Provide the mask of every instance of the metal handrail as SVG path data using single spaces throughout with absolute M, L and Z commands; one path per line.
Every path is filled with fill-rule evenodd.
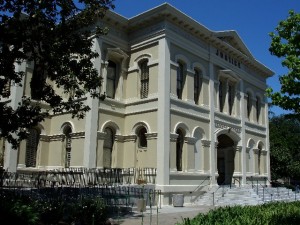
M 190 192 L 190 194 L 194 193 L 198 188 L 199 190 L 199 188 L 204 182 L 210 178 L 210 176 L 207 176 L 192 192 Z M 207 186 L 211 184 L 210 183 L 206 185 L 203 186 Z

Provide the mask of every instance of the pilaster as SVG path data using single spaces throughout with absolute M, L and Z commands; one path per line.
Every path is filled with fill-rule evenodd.
M 89 168 L 94 168 L 96 167 L 97 145 L 97 136 L 99 109 L 99 99 L 97 98 L 92 98 L 88 93 L 87 97 L 86 104 L 90 106 L 90 111 L 86 112 L 85 125 L 85 133 L 84 146 L 83 163 L 84 167 Z M 99 53 L 99 57 L 95 59 L 93 63 L 95 67 L 98 71 L 100 77 L 101 57 L 101 44 L 102 46 L 101 40 L 97 39 L 95 39 L 93 45 L 93 50 L 94 50 Z M 100 83 L 99 86 L 101 85 Z
M 6 141 L 5 145 L 4 164 L 4 169 L 8 171 L 9 172 L 16 172 L 17 169 L 18 153 L 21 149 L 13 149 L 12 145 Z M 10 105 L 12 108 L 14 110 L 18 108 L 19 104 L 22 100 L 22 96 L 24 92 L 25 84 L 24 86 L 25 80 L 26 75 L 22 77 L 21 85 L 12 85 L 11 88 L 11 101 Z M 23 62 L 20 64 L 15 63 L 16 71 L 17 72 L 18 72 L 22 71 L 26 73 L 26 62 Z
M 157 179 L 156 181 L 157 185 L 168 185 L 170 180 L 169 176 L 170 172 L 170 45 L 169 40 L 165 38 L 159 40 L 159 46 L 158 53 L 159 57 L 158 76 L 158 102 L 157 129 L 158 133 L 157 140 Z

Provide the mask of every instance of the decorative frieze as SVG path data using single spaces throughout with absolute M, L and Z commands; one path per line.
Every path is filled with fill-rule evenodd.
M 215 127 L 217 128 L 226 129 L 230 130 L 231 129 L 235 131 L 237 133 L 241 133 L 241 128 L 231 126 L 227 124 L 224 124 L 220 122 L 215 122 Z

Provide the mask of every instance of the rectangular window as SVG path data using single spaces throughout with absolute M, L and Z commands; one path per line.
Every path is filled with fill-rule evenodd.
M 115 98 L 116 80 L 116 64 L 114 62 L 110 61 L 109 62 L 107 72 L 107 76 L 106 93 L 108 98 Z
M 149 87 L 149 68 L 147 64 L 147 61 L 145 61 L 140 64 L 141 74 L 141 86 L 140 95 L 142 99 L 148 97 Z
M 184 67 L 182 63 L 178 63 L 177 76 L 177 95 L 178 99 L 182 99 L 183 86 L 184 72 Z
M 198 104 L 199 102 L 200 86 L 200 75 L 198 71 L 196 70 L 195 69 L 194 82 L 194 100 L 195 104 Z
M 223 100 L 223 83 L 220 79 L 219 84 L 219 102 L 220 112 L 223 112 L 223 105 L 224 107 Z
M 231 84 L 229 84 L 228 87 L 228 101 L 229 111 L 229 115 L 232 115 L 233 108 L 234 102 L 234 86 Z

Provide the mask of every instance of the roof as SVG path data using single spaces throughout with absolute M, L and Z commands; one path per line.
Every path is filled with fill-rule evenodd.
M 163 3 L 163 4 L 148 10 L 133 17 L 128 19 L 110 10 L 106 16 L 106 20 L 108 20 L 113 24 L 128 32 L 148 26 L 152 25 L 158 21 L 167 20 L 175 24 L 191 34 L 206 41 L 213 45 L 226 51 L 231 52 L 238 56 L 245 64 L 253 66 L 260 71 L 267 77 L 273 76 L 274 72 L 261 63 L 256 60 L 247 47 L 236 31 L 232 30 L 222 31 L 213 31 L 209 29 L 202 24 L 192 18 L 174 7 L 168 3 Z

